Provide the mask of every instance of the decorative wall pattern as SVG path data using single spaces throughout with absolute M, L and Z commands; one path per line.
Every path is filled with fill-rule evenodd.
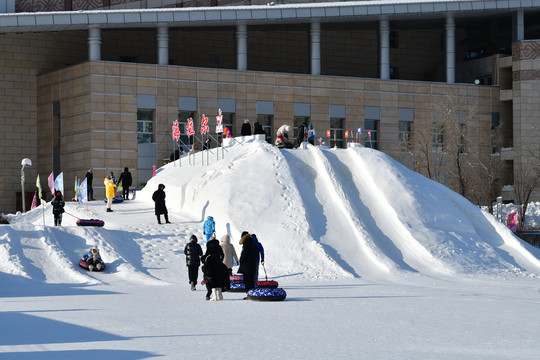
M 522 41 L 520 42 L 516 42 L 512 44 L 512 57 L 513 61 L 540 59 L 540 41 Z
M 15 6 L 15 12 L 34 12 L 57 11 L 75 11 L 79 10 L 106 9 L 120 5 L 135 2 L 140 3 L 142 0 L 17 0 Z M 200 7 L 226 5 L 237 3 L 243 3 L 243 0 L 178 0 L 171 4 L 168 0 L 166 5 L 159 6 L 159 3 L 149 7 L 177 8 L 178 7 Z
M 520 71 L 514 71 L 512 75 L 513 81 L 521 81 L 536 80 L 540 80 L 540 70 L 524 70 Z

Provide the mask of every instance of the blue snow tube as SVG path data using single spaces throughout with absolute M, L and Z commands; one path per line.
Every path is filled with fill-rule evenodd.
M 281 301 L 285 300 L 286 296 L 286 291 L 281 288 L 256 288 L 258 289 L 253 289 L 248 292 L 247 296 L 249 300 L 262 301 Z
M 230 284 L 230 288 L 229 291 L 232 292 L 245 292 L 245 283 L 241 282 L 232 282 L 231 280 Z

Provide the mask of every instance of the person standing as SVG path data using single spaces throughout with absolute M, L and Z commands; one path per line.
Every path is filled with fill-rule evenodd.
M 242 124 L 241 131 L 241 136 L 248 136 L 252 135 L 251 128 L 251 126 L 248 119 L 246 119 L 248 118 L 244 119 L 244 123 Z
M 62 194 L 60 190 L 56 190 L 55 197 L 52 201 L 53 210 L 54 222 L 54 226 L 61 226 L 62 218 L 62 214 L 65 210 L 64 211 L 65 202 L 63 199 Z
M 165 185 L 163 184 L 159 184 L 158 186 L 158 190 L 157 190 L 153 193 L 152 198 L 155 203 L 155 215 L 157 216 L 158 224 L 161 224 L 161 219 L 159 215 L 164 214 L 165 221 L 167 224 L 171 224 L 168 218 L 168 212 L 166 207 L 165 200 L 166 195 L 164 191 Z
M 215 222 L 212 216 L 208 216 L 203 225 L 203 234 L 206 235 L 206 241 L 208 242 L 213 235 L 214 237 L 215 229 Z
M 113 211 L 111 207 L 112 206 L 112 202 L 115 194 L 115 189 L 116 185 L 113 181 L 110 176 L 109 176 L 104 179 L 104 182 L 107 201 L 107 212 L 111 212 Z
M 263 128 L 258 121 L 254 123 L 254 129 L 253 133 L 254 135 L 261 134 L 266 134 Z
M 229 235 L 224 235 L 221 239 L 221 240 L 220 244 L 224 254 L 223 262 L 227 267 L 229 270 L 229 275 L 232 275 L 233 258 L 238 265 L 239 261 L 235 250 L 234 245 L 230 243 L 230 239 Z
M 90 168 L 87 172 L 85 176 L 87 180 L 87 196 L 88 200 L 95 200 L 93 196 L 93 188 L 92 184 L 93 180 L 93 175 L 92 168 Z
M 121 184 L 122 188 L 122 195 L 124 200 L 128 200 L 129 198 L 129 188 L 132 184 L 132 177 L 130 172 L 129 171 L 128 167 L 125 167 L 119 178 L 119 184 Z
M 316 133 L 315 129 L 314 128 L 312 123 L 310 123 L 308 127 L 307 138 L 308 138 L 308 142 L 312 145 L 314 145 L 314 141 Z
M 259 252 L 257 247 L 250 234 L 244 231 L 240 240 L 240 245 L 243 245 L 242 250 L 240 258 L 240 265 L 237 273 L 243 273 L 243 278 L 245 285 L 246 293 L 255 287 L 255 276 L 257 264 L 257 259 Z
M 258 250 L 257 263 L 255 275 L 255 279 L 256 281 L 258 280 L 259 268 L 259 262 L 260 264 L 261 262 L 264 267 L 264 249 L 262 245 L 258 240 L 258 239 L 255 234 L 251 234 L 252 238 L 256 245 Z
M 190 239 L 188 243 L 184 249 L 184 253 L 186 257 L 186 265 L 188 268 L 188 273 L 189 281 L 191 285 L 191 290 L 194 291 L 196 290 L 196 286 L 198 279 L 198 272 L 200 264 L 200 259 L 203 254 L 202 247 L 198 244 L 198 240 L 195 235 L 191 235 Z

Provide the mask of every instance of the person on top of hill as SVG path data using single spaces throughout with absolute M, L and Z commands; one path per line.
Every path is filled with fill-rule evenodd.
M 308 126 L 307 136 L 308 142 L 312 145 L 314 145 L 314 143 L 316 132 L 314 128 L 312 123 L 310 121 L 310 124 Z
M 188 268 L 188 273 L 189 281 L 191 285 L 191 290 L 194 291 L 196 290 L 196 286 L 198 279 L 198 272 L 201 261 L 201 257 L 203 253 L 202 249 L 198 241 L 197 237 L 193 234 L 184 249 L 184 253 L 186 257 L 186 265 Z
M 206 241 L 208 242 L 211 237 L 215 235 L 215 222 L 212 216 L 208 216 L 203 225 L 203 234 L 206 235 Z
M 288 125 L 282 125 L 277 131 L 277 137 L 275 142 L 275 146 L 279 148 L 292 148 L 292 145 L 289 139 L 289 135 L 288 135 L 292 128 Z
M 52 201 L 54 221 L 54 225 L 57 226 L 61 226 L 62 218 L 62 213 L 64 213 L 65 202 L 62 196 L 61 190 L 57 190 L 54 198 Z
M 252 135 L 251 126 L 248 119 L 244 119 L 244 123 L 242 124 L 241 131 L 241 136 L 248 136 Z
M 129 189 L 132 184 L 132 176 L 130 172 L 129 171 L 128 167 L 125 167 L 119 178 L 119 184 L 121 184 L 122 188 L 122 195 L 124 200 L 128 200 L 129 198 Z
M 254 135 L 259 134 L 266 134 L 263 128 L 258 121 L 254 123 L 254 129 L 253 133 Z
M 111 207 L 112 205 L 112 201 L 115 195 L 115 189 L 116 185 L 113 181 L 110 176 L 109 176 L 104 179 L 104 183 L 106 191 L 107 205 L 107 212 L 111 212 L 113 211 Z

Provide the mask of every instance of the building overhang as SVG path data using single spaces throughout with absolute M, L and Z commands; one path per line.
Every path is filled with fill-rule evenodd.
M 281 4 L 258 6 L 238 6 L 179 8 L 108 10 L 63 12 L 17 13 L 0 14 L 0 33 L 14 33 L 83 30 L 94 27 L 106 29 L 123 28 L 153 28 L 161 26 L 172 27 L 199 27 L 234 26 L 239 24 L 252 25 L 292 24 L 316 22 L 370 22 L 382 19 L 396 20 L 443 19 L 450 15 L 456 18 L 499 16 L 507 15 L 517 11 L 540 11 L 540 0 L 451 1 L 423 0 L 412 1 L 394 0 L 376 0 L 374 1 L 363 1 L 293 4 Z

